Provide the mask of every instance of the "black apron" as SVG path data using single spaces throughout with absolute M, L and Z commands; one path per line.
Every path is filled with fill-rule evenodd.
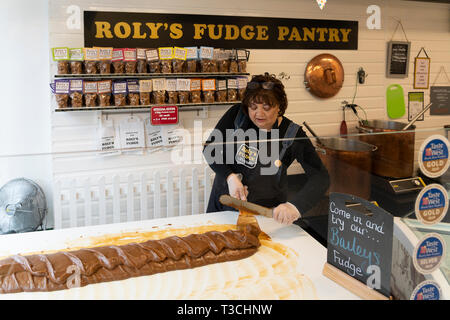
M 233 173 L 242 174 L 242 182 L 244 186 L 248 186 L 249 193 L 247 197 L 247 201 L 271 208 L 287 201 L 287 169 L 291 163 L 283 163 L 283 157 L 287 150 L 292 144 L 297 133 L 300 127 L 291 120 L 282 141 L 279 155 L 278 168 L 274 168 L 275 163 L 261 164 L 259 155 L 256 156 L 256 161 L 252 161 L 255 155 L 259 152 L 259 148 L 255 150 L 252 145 L 245 142 L 241 142 L 237 144 L 237 150 L 234 156 L 235 162 L 232 166 L 233 168 Z M 229 194 L 228 185 L 225 178 L 216 174 L 213 184 L 206 212 L 229 211 L 236 211 L 236 209 L 222 205 L 219 201 L 220 196 L 224 194 Z M 240 110 L 234 121 L 235 133 L 239 128 L 244 130 L 249 127 L 250 119 Z M 271 165 L 274 173 L 267 175 L 261 175 L 261 169 L 268 169 Z M 251 159 L 247 163 L 237 162 L 244 159 L 244 155 Z

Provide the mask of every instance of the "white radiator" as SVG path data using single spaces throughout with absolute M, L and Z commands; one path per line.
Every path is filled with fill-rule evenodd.
M 54 219 L 55 229 L 103 224 L 116 223 L 204 213 L 209 197 L 214 174 L 208 166 L 201 168 L 184 169 L 176 170 L 169 169 L 147 172 L 141 172 L 124 175 L 115 174 L 96 177 L 66 178 L 56 180 L 54 186 Z

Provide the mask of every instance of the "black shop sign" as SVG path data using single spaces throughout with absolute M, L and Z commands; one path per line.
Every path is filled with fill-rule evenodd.
M 368 201 L 352 195 L 337 193 L 330 193 L 327 250 L 327 262 L 387 297 L 390 297 L 390 284 L 392 257 L 393 227 L 393 219 L 392 215 L 374 204 Z
M 229 49 L 237 48 L 260 49 L 315 49 L 358 50 L 358 21 L 303 19 L 265 18 L 259 17 L 172 14 L 84 11 L 84 39 L 86 47 L 100 46 L 122 48 L 153 48 L 169 46 L 171 47 L 206 46 Z

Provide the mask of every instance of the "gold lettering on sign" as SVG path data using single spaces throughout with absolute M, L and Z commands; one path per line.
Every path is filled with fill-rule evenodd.
M 326 28 L 316 28 L 317 32 L 319 32 L 319 39 L 317 39 L 321 42 L 326 41 L 325 37 L 325 33 L 328 33 L 328 29 Z
M 250 25 L 246 25 L 242 27 L 241 32 L 241 37 L 245 40 L 252 40 L 255 34 L 254 29 L 254 27 Z M 246 31 L 249 30 L 251 31 Z
M 170 33 L 170 37 L 173 39 L 179 39 L 183 36 L 182 25 L 178 23 L 174 23 L 169 26 Z
M 208 30 L 209 38 L 213 40 L 218 40 L 222 37 L 222 33 L 223 25 L 217 25 L 218 32 L 216 33 L 215 34 L 216 25 L 212 24 L 209 24 L 208 26 Z
M 193 39 L 202 39 L 203 35 L 204 35 L 204 31 L 206 28 L 207 27 L 206 24 L 194 24 L 194 35 Z
M 307 37 L 308 39 L 312 41 L 315 41 L 315 28 L 312 28 L 310 29 L 306 27 L 303 27 L 303 32 L 304 36 L 303 39 L 304 41 L 308 41 Z
M 158 31 L 163 25 L 163 23 L 146 23 L 146 25 L 150 30 L 150 34 L 149 38 L 152 39 L 159 39 Z
M 103 37 L 109 38 L 113 38 L 112 32 L 110 30 L 111 26 L 109 22 L 101 21 L 97 21 L 95 22 L 96 28 L 96 33 L 95 38 L 105 38 Z
M 235 25 L 225 25 L 225 40 L 235 40 L 239 37 L 240 31 L 239 27 Z
M 133 25 L 134 32 L 133 37 L 135 39 L 145 39 L 147 37 L 147 33 L 141 34 L 141 29 L 142 23 L 138 22 L 134 22 Z
M 329 31 L 329 42 L 340 42 L 339 35 L 339 30 L 335 28 L 330 28 Z
M 131 28 L 129 24 L 125 22 L 118 22 L 114 27 L 114 34 L 119 38 L 126 38 L 130 36 L 131 34 Z
M 353 30 L 351 29 L 341 29 L 343 28 L 339 29 L 341 31 L 342 35 L 342 40 L 343 42 L 347 42 L 349 41 L 348 38 L 348 34 Z
M 301 37 L 297 28 L 295 27 L 293 27 L 289 38 L 288 37 L 288 41 L 293 41 L 293 40 L 297 41 L 301 41 Z
M 276 40 L 283 41 L 285 40 L 285 35 L 286 37 L 289 33 L 289 28 L 285 26 L 278 26 L 278 39 Z
M 258 25 L 256 27 L 257 31 L 257 35 L 256 40 L 268 40 L 269 38 L 268 34 L 267 36 L 268 26 Z

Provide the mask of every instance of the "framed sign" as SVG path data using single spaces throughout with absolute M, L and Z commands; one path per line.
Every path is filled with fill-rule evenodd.
M 430 86 L 430 100 L 433 104 L 430 110 L 430 115 L 450 115 L 450 86 Z
M 390 297 L 390 285 L 392 254 L 393 228 L 393 218 L 391 214 L 366 200 L 352 195 L 340 193 L 330 193 L 327 251 L 327 264 L 342 271 L 343 278 L 337 280 L 345 286 L 345 282 L 352 283 L 352 278 L 380 293 L 386 297 Z M 363 210 L 356 210 L 346 203 L 358 203 L 362 205 Z
M 408 95 L 408 121 L 412 121 L 414 117 L 424 109 L 424 92 L 409 92 Z M 424 116 L 423 114 L 415 121 L 424 121 Z
M 429 84 L 430 68 L 431 59 L 427 57 L 417 57 L 415 58 L 414 69 L 414 89 L 427 89 L 429 88 Z
M 386 77 L 391 78 L 404 78 L 408 77 L 409 65 L 409 59 L 411 42 L 407 41 L 389 41 L 388 44 L 387 67 L 386 73 Z

